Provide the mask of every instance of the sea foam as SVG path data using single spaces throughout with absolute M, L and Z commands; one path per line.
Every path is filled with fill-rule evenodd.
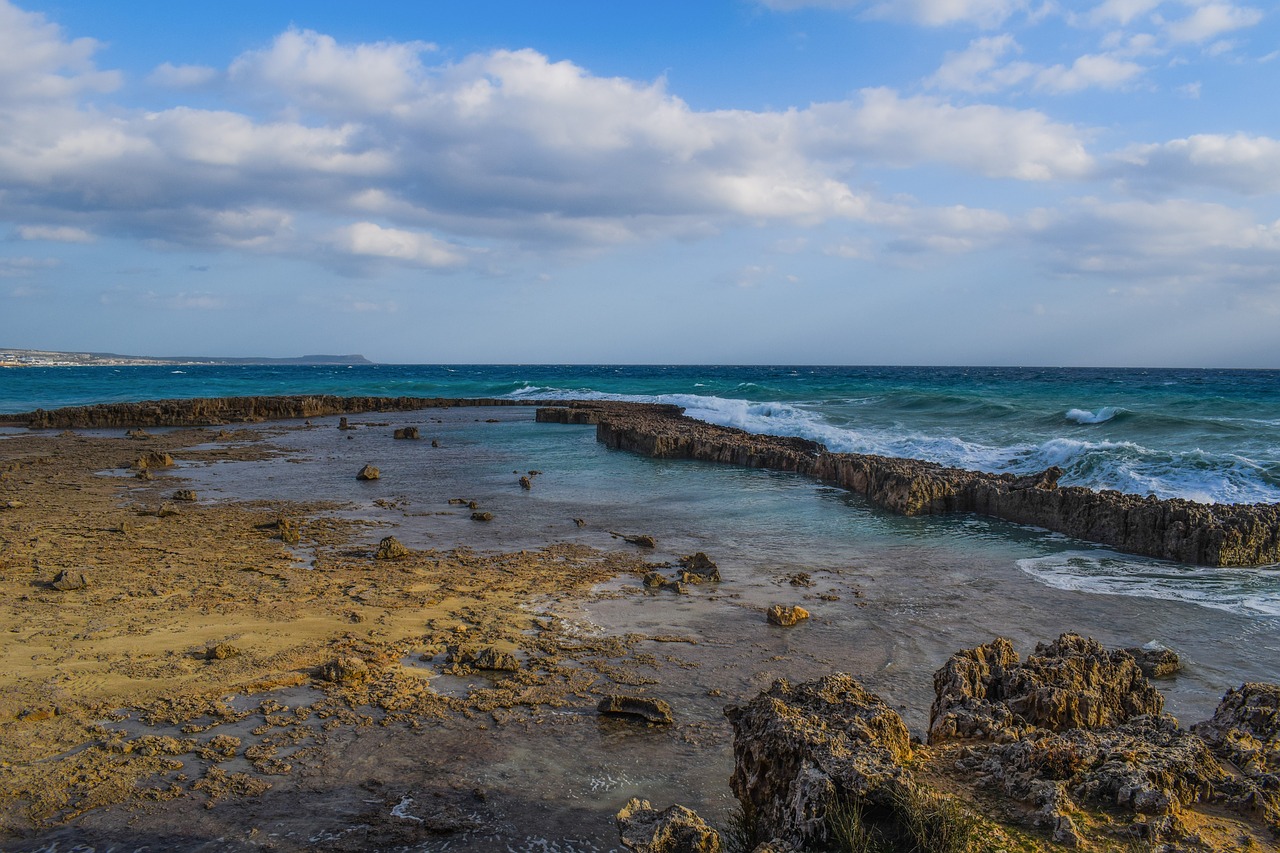
M 1207 568 L 1133 559 L 1103 551 L 1069 551 L 1042 557 L 1023 559 L 1016 562 L 1021 570 L 1048 586 L 1063 590 L 1168 600 L 1249 616 L 1280 616 L 1280 574 L 1273 569 Z

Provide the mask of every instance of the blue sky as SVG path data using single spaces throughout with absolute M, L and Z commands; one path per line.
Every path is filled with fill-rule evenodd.
M 1069 4 L 1014 0 L 732 0 L 700 2 L 209 3 L 0 0 L 0 346 L 167 355 L 285 355 L 358 352 L 385 362 L 583 362 L 1280 366 L 1280 27 L 1274 7 L 1231 0 L 1092 0 Z

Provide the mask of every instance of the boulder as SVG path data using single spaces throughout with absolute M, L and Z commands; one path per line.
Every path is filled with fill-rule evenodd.
M 725 712 L 733 728 L 735 765 L 731 778 L 732 789 L 746 811 L 756 816 L 756 836 L 806 849 L 828 840 L 828 817 L 851 800 L 880 811 L 893 810 L 911 776 L 902 764 L 912 757 L 909 732 L 899 715 L 849 675 L 836 674 L 794 686 L 781 679 L 744 706 L 730 706 Z
M 90 585 L 87 577 L 82 571 L 72 570 L 63 570 L 58 573 L 50 584 L 53 589 L 60 591 L 72 591 L 86 588 Z
M 808 611 L 799 606 L 775 605 L 768 608 L 766 615 L 768 623 L 784 627 L 791 627 L 803 620 L 808 619 L 810 615 Z
M 187 502 L 194 502 L 198 500 L 198 496 L 196 491 L 189 489 L 178 489 L 173 494 L 172 499 L 176 501 Z
M 420 439 L 420 435 L 419 428 L 415 426 L 409 426 L 395 429 L 393 435 L 394 439 L 407 440 L 416 440 Z
M 382 560 L 393 560 L 402 558 L 409 555 L 411 551 L 397 540 L 394 536 L 388 536 L 381 539 L 374 554 L 375 559 Z
M 519 483 L 523 490 L 531 490 L 532 486 L 532 479 L 526 475 L 519 478 Z
M 378 480 L 380 477 L 380 470 L 371 464 L 367 464 L 360 469 L 355 478 L 362 481 L 367 481 Z
M 634 853 L 720 853 L 722 847 L 719 833 L 692 811 L 680 805 L 673 805 L 660 813 L 646 800 L 632 799 L 615 815 L 622 845 Z
M 205 659 L 210 660 L 222 660 L 238 656 L 241 652 L 239 648 L 228 643 L 217 643 L 206 647 L 204 654 Z
M 674 719 L 670 706 L 661 699 L 620 695 L 607 695 L 598 703 L 597 710 L 601 715 L 613 716 L 656 725 L 665 725 L 673 723 Z

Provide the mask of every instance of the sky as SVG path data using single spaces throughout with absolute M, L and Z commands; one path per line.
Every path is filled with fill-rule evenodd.
M 347 352 L 396 363 L 930 364 L 1280 368 L 1280 9 L 1269 3 L 1228 0 L 734 0 L 391 2 L 0 0 L 0 347 L 158 355 L 270 356 Z

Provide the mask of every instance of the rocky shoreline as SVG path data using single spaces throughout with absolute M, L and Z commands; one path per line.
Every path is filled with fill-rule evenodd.
M 1134 554 L 1192 564 L 1220 567 L 1258 566 L 1280 562 L 1280 505 L 1208 505 L 1180 499 L 1162 499 L 1056 484 L 1063 471 L 1054 467 L 1032 476 L 999 475 L 940 466 L 927 461 L 828 451 L 822 444 L 800 438 L 753 434 L 692 419 L 676 406 L 649 406 L 591 401 L 538 409 L 537 419 L 546 423 L 595 424 L 599 441 L 612 448 L 657 458 L 680 458 L 799 473 L 860 494 L 876 505 L 907 516 L 968 512 L 1044 528 Z
M 1029 830 L 1050 836 L 1054 846 L 1077 849 L 1220 850 L 1270 846 L 1280 832 L 1280 686 L 1249 683 L 1227 693 L 1212 718 L 1183 730 L 1163 709 L 1163 697 L 1146 679 L 1132 650 L 1112 650 L 1079 635 L 1065 634 L 1021 661 L 1007 638 L 956 653 L 934 676 L 935 697 L 927 742 L 913 740 L 899 714 L 848 674 L 835 674 L 793 686 L 781 680 L 744 705 L 725 708 L 734 732 L 735 767 L 730 782 L 743 816 L 731 833 L 722 833 L 679 805 L 661 812 L 635 799 L 617 815 L 622 843 L 636 853 L 712 853 L 724 849 L 777 853 L 805 850 L 927 850 L 935 853 L 1044 848 Z
M 0 415 L 0 426 L 52 429 L 201 426 L 367 413 L 478 406 L 536 406 L 539 422 L 596 425 L 597 440 L 612 448 L 657 458 L 681 458 L 799 473 L 860 494 L 875 505 L 906 516 L 969 512 L 1048 529 L 1129 553 L 1191 564 L 1218 567 L 1261 566 L 1280 562 L 1280 506 L 1264 504 L 1212 504 L 1058 485 L 1061 469 L 1051 468 L 1034 476 L 999 475 L 942 466 L 928 461 L 828 451 L 822 444 L 800 438 L 753 434 L 688 418 L 679 406 L 622 402 L 310 395 L 188 399 L 106 404 Z

